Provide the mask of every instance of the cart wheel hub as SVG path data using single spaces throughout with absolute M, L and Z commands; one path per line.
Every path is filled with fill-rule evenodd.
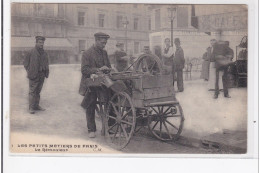
M 121 118 L 117 118 L 116 121 L 117 123 L 121 123 Z

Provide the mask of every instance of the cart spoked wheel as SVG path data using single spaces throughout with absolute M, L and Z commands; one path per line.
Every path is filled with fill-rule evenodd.
M 133 105 L 132 101 L 128 94 L 124 92 L 118 92 L 120 93 L 115 93 L 109 102 L 106 114 L 106 136 L 110 144 L 117 149 L 123 149 L 129 142 L 134 132 L 136 123 L 136 116 L 135 109 Z
M 134 70 L 137 71 L 141 71 L 141 72 L 153 74 L 154 72 L 158 74 L 158 73 L 162 73 L 162 64 L 160 59 L 156 55 L 150 54 L 143 54 L 137 59 L 139 59 L 136 63 L 134 67 Z
M 176 104 L 172 105 L 168 105 L 156 106 L 150 107 L 152 112 L 150 116 L 149 114 L 148 121 L 148 127 L 152 134 L 157 138 L 163 141 L 177 140 L 181 134 L 184 122 L 184 117 L 182 108 L 179 104 Z

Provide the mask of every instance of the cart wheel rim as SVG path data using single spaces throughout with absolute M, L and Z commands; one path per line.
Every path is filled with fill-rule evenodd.
M 179 104 L 175 104 L 173 105 L 169 105 L 157 106 L 151 107 L 153 111 L 152 115 L 149 115 L 148 120 L 148 127 L 150 131 L 153 135 L 154 136 L 160 140 L 165 141 L 177 140 L 179 137 L 182 131 L 184 123 L 184 117 L 182 108 Z
M 106 114 L 106 138 L 110 145 L 117 149 L 122 149 L 126 147 L 126 146 L 129 142 L 134 132 L 136 123 L 136 115 L 134 106 L 129 95 L 124 92 L 120 92 L 115 94 L 114 95 L 109 102 Z
M 143 72 L 152 74 L 155 70 L 156 73 L 162 73 L 162 64 L 160 60 L 156 55 L 150 54 L 142 54 L 139 58 L 138 62 L 137 60 L 135 67 L 134 65 L 134 70 L 137 71 L 141 71 Z

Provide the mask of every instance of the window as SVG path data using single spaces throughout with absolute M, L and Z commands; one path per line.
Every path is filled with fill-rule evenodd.
M 160 9 L 156 9 L 158 10 L 155 10 L 155 28 L 156 30 L 160 29 L 161 25 L 160 13 Z
M 55 37 L 61 37 L 62 35 L 62 29 L 61 25 L 55 25 Z
M 43 35 L 43 31 L 42 24 L 38 23 L 35 23 L 35 35 Z
M 20 25 L 20 35 L 27 36 L 29 35 L 29 27 L 28 23 L 24 22 L 21 22 Z
M 53 4 L 46 4 L 48 3 L 44 4 L 44 7 L 45 15 L 43 16 L 54 17 L 54 9 L 55 5 Z
M 134 30 L 138 30 L 138 18 L 134 18 Z
M 20 23 L 14 22 L 13 21 L 11 27 L 12 27 L 11 31 L 12 35 L 19 35 L 19 33 Z
M 134 42 L 134 52 L 135 54 L 139 53 L 139 42 Z
M 35 4 L 36 6 L 36 12 L 38 16 L 44 16 L 45 12 L 45 10 L 43 9 L 45 9 L 43 4 Z
M 105 17 L 105 15 L 103 14 L 99 14 L 99 27 L 104 27 Z
M 148 30 L 151 30 L 151 19 L 149 19 L 148 22 Z
M 51 24 L 45 24 L 41 27 L 43 27 L 43 35 L 49 37 L 55 37 L 56 36 L 55 33 L 55 25 Z
M 123 26 L 123 16 L 117 16 L 117 28 L 122 28 Z
M 81 50 L 85 50 L 86 44 L 86 40 L 79 40 L 79 52 L 81 52 Z
M 178 7 L 177 14 L 177 27 L 188 27 L 188 19 L 189 21 L 188 12 L 188 8 L 186 7 Z
M 64 11 L 65 13 L 64 9 L 65 10 L 64 8 L 64 4 L 58 4 L 58 17 L 64 17 Z
M 85 24 L 85 12 L 78 12 L 78 25 L 80 26 L 84 26 Z

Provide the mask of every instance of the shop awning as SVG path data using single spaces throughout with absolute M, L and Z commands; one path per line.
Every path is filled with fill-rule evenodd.
M 67 38 L 46 38 L 44 46 L 45 51 L 46 50 L 73 50 L 74 47 L 73 46 L 69 41 Z M 11 37 L 11 50 L 27 50 L 32 48 L 35 47 L 35 37 Z

